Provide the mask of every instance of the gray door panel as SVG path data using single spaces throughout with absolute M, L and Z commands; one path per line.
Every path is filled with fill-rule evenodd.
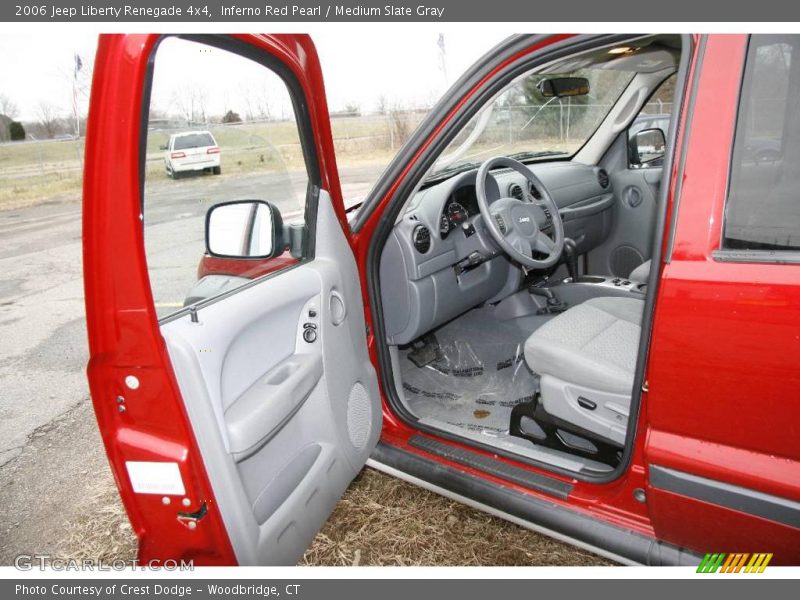
M 614 170 L 609 169 L 614 195 L 613 221 L 610 234 L 604 243 L 589 253 L 589 269 L 590 273 L 628 277 L 633 269 L 650 258 L 657 211 L 657 200 L 662 168 L 632 169 L 623 168 Z
M 320 193 L 315 259 L 276 274 L 199 310 L 197 324 L 187 316 L 161 326 L 182 394 L 220 510 L 240 564 L 294 564 L 300 558 L 346 488 L 365 463 L 380 434 L 382 416 L 376 375 L 368 356 L 361 292 L 356 264 L 327 193 Z M 302 335 L 308 324 L 316 326 L 316 340 L 308 343 Z

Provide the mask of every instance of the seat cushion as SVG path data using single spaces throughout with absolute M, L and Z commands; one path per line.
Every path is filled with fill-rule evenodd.
M 644 300 L 620 297 L 598 297 L 573 307 L 544 324 L 529 337 L 524 348 L 526 362 L 533 371 L 541 375 L 551 375 L 565 381 L 603 391 L 625 394 L 630 394 L 632 389 L 644 307 Z
M 629 276 L 628 279 L 637 283 L 646 284 L 648 281 L 650 272 L 651 264 L 651 260 L 647 260 L 632 271 Z

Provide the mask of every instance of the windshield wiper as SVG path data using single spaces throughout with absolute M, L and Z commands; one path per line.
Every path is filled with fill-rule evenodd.
M 520 161 L 551 156 L 559 156 L 568 155 L 569 153 L 565 151 L 549 150 L 545 151 L 523 151 L 508 155 L 507 157 Z

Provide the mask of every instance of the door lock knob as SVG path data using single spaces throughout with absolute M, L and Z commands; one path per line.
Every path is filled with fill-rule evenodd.
M 314 343 L 317 338 L 317 326 L 313 323 L 305 323 L 303 326 L 304 330 L 302 335 L 304 340 L 308 343 Z

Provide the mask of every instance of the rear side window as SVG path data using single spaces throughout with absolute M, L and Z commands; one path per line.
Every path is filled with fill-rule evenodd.
M 779 250 L 793 251 L 800 250 L 800 54 L 800 36 L 753 35 L 750 40 L 742 85 L 732 158 L 729 190 L 726 208 L 722 248 L 730 250 Z
M 196 134 L 186 135 L 176 137 L 173 146 L 175 150 L 180 150 L 187 149 L 210 146 L 216 146 L 215 142 L 212 136 L 207 133 L 200 133 Z

